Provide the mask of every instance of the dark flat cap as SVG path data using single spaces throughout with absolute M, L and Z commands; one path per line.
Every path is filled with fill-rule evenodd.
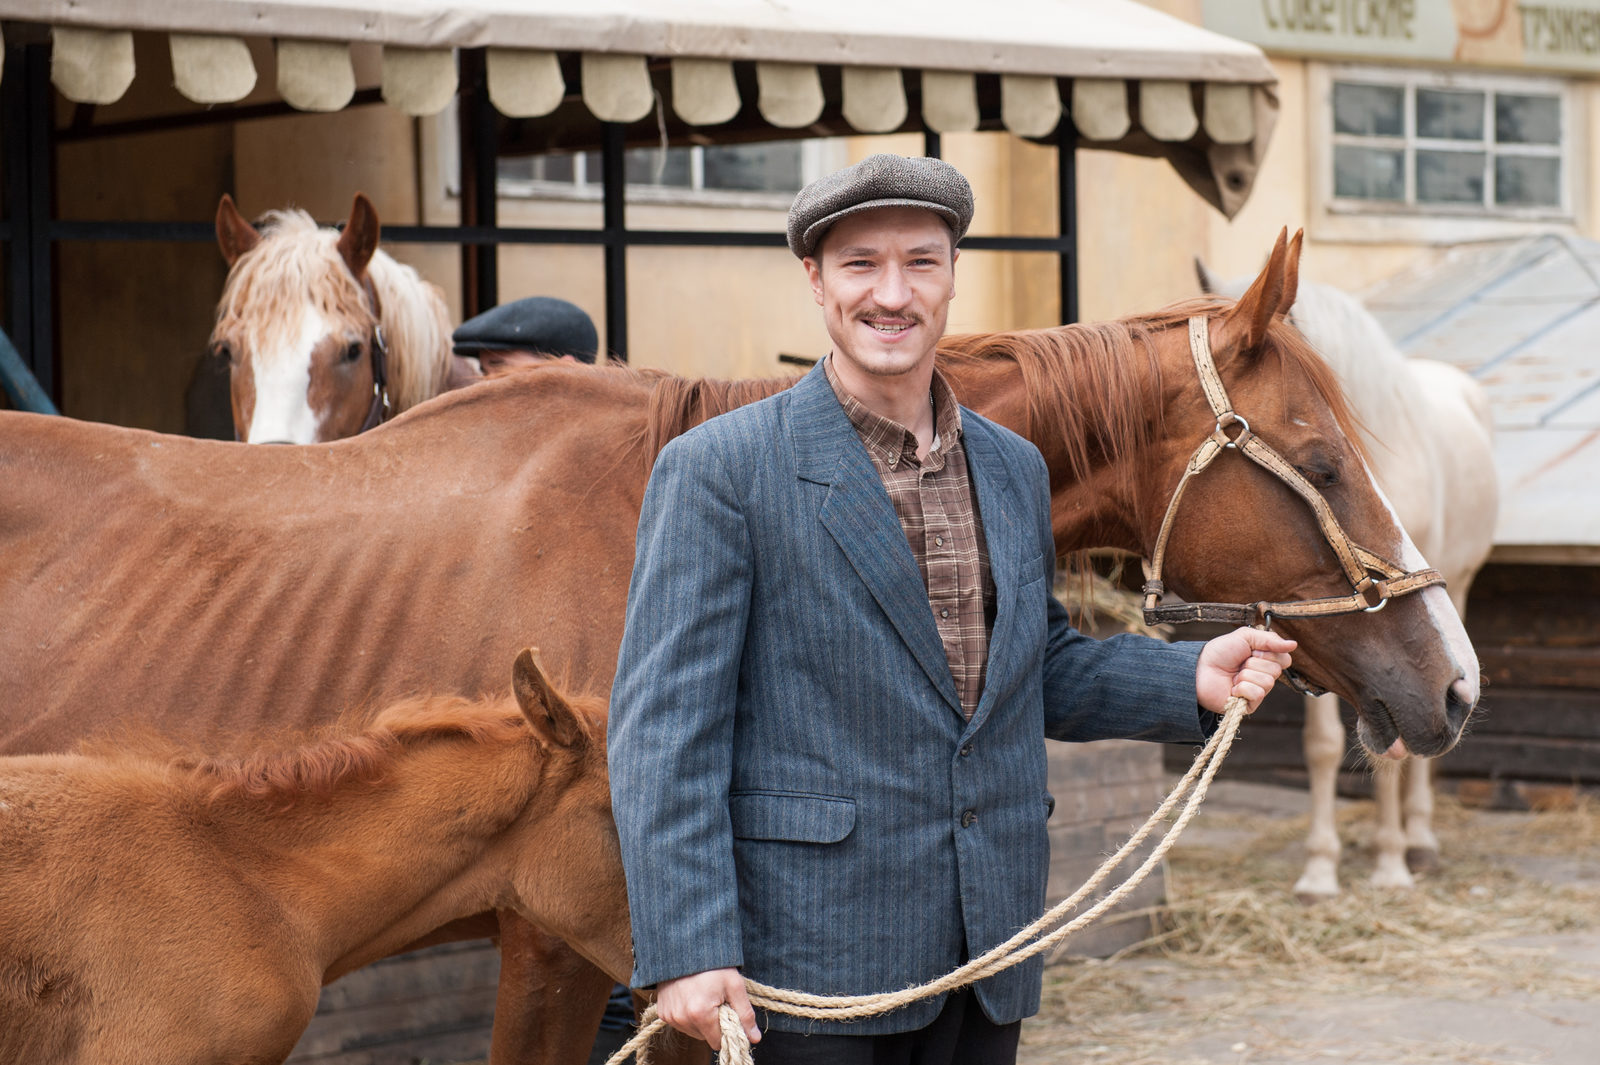
M 797 195 L 788 213 L 787 244 L 797 257 L 811 256 L 828 228 L 847 215 L 866 210 L 885 207 L 915 207 L 933 211 L 945 220 L 957 242 L 964 236 L 973 216 L 973 197 L 969 183 L 955 167 L 939 159 L 879 154 L 806 185 Z
M 471 356 L 480 352 L 515 350 L 559 356 L 570 355 L 582 362 L 594 363 L 598 347 L 598 334 L 592 319 L 585 311 L 568 301 L 549 297 L 530 297 L 503 304 L 463 322 L 453 333 L 454 352 L 459 355 Z

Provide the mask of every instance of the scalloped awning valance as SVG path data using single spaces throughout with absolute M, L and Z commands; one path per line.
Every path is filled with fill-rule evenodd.
M 491 101 L 506 117 L 535 119 L 575 96 L 602 122 L 633 122 L 649 116 L 658 99 L 688 126 L 714 127 L 737 114 L 753 84 L 761 119 L 780 130 L 804 130 L 816 124 L 826 102 L 820 68 L 838 68 L 843 120 L 858 133 L 880 133 L 912 126 L 946 134 L 979 127 L 977 75 L 999 75 L 1001 122 L 1020 137 L 1047 138 L 1069 114 L 1082 145 L 1166 157 L 1200 194 L 1230 218 L 1247 198 L 1276 116 L 1275 75 L 1261 51 L 1127 0 L 996 0 L 980 5 L 901 0 L 544 0 L 108 0 L 0 0 L 0 17 L 47 24 L 52 30 L 52 81 L 63 96 L 78 103 L 108 104 L 122 97 L 135 77 L 133 30 L 167 33 L 176 88 L 189 99 L 209 106 L 237 101 L 254 91 L 259 74 L 243 37 L 273 40 L 277 94 L 292 107 L 310 111 L 340 110 L 357 90 L 350 43 L 382 45 L 382 98 L 410 115 L 428 115 L 446 108 L 456 93 L 456 49 L 484 47 Z M 577 86 L 569 84 L 561 56 L 579 56 Z M 911 115 L 906 85 L 912 78 L 920 113 Z M 735 63 L 754 67 L 754 78 L 735 78 Z M 668 66 L 668 93 L 651 70 Z

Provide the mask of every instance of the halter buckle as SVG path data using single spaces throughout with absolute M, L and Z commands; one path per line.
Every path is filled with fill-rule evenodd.
M 1237 440 L 1251 432 L 1251 427 L 1245 418 L 1232 411 L 1228 411 L 1219 416 L 1215 426 L 1213 435 L 1221 435 L 1225 441 L 1221 446 L 1231 449 L 1238 448 Z M 1223 431 L 1226 426 L 1231 426 L 1236 424 L 1241 427 L 1239 435 L 1229 439 Z

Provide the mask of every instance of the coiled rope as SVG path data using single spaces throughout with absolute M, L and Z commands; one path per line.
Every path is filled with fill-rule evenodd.
M 746 990 L 752 1005 L 793 1016 L 832 1021 L 847 1021 L 882 1015 L 917 1001 L 955 990 L 1015 966 L 1051 948 L 1098 918 L 1132 892 L 1164 857 L 1198 811 L 1214 777 L 1232 745 L 1248 704 L 1236 695 L 1227 701 L 1221 723 L 1186 774 L 1144 824 L 1075 892 L 1005 942 L 933 981 L 894 992 L 845 996 L 824 996 L 776 988 L 746 978 Z M 1188 799 L 1155 848 L 1123 882 L 1070 922 L 1059 924 L 1152 834 L 1187 793 Z M 725 1065 L 753 1065 L 748 1037 L 733 1008 L 724 1003 L 718 1012 L 723 1046 L 718 1060 Z M 607 1061 L 607 1065 L 621 1065 L 637 1053 L 642 1064 L 648 1042 L 666 1026 L 652 1004 L 642 1016 L 639 1031 Z

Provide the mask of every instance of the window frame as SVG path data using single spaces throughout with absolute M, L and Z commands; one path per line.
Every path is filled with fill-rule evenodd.
M 799 187 L 792 191 L 766 191 L 711 189 L 703 187 L 705 145 L 690 145 L 690 186 L 627 183 L 626 190 L 629 203 L 744 209 L 788 210 L 799 188 L 845 164 L 848 151 L 841 138 L 809 138 L 801 140 Z M 537 201 L 600 202 L 604 196 L 602 183 L 587 181 L 587 160 L 584 153 L 574 153 L 573 179 L 569 182 L 499 176 L 497 180 L 498 196 L 511 200 Z M 459 195 L 459 164 L 445 187 L 448 195 Z M 447 139 L 442 143 L 453 144 L 453 140 Z
M 1580 167 L 1587 169 L 1586 116 L 1579 113 L 1580 98 L 1567 78 L 1366 64 L 1314 63 L 1306 97 L 1311 145 L 1308 155 L 1315 198 L 1314 213 L 1328 239 L 1393 240 L 1452 240 L 1486 238 L 1577 225 L 1580 200 Z M 1334 164 L 1337 145 L 1394 148 L 1398 143 L 1404 149 L 1404 202 L 1336 196 Z M 1484 201 L 1479 204 L 1416 202 L 1416 157 L 1418 151 L 1481 151 L 1485 154 Z M 1401 138 L 1334 132 L 1333 86 L 1342 82 L 1398 87 L 1404 90 L 1403 133 Z M 1418 89 L 1484 91 L 1485 126 L 1483 140 L 1464 142 L 1416 136 L 1416 96 Z M 1560 105 L 1560 133 L 1556 145 L 1498 144 L 1495 138 L 1494 103 L 1497 93 L 1556 96 Z M 1558 205 L 1548 206 L 1493 204 L 1496 157 L 1509 156 L 1559 159 Z

